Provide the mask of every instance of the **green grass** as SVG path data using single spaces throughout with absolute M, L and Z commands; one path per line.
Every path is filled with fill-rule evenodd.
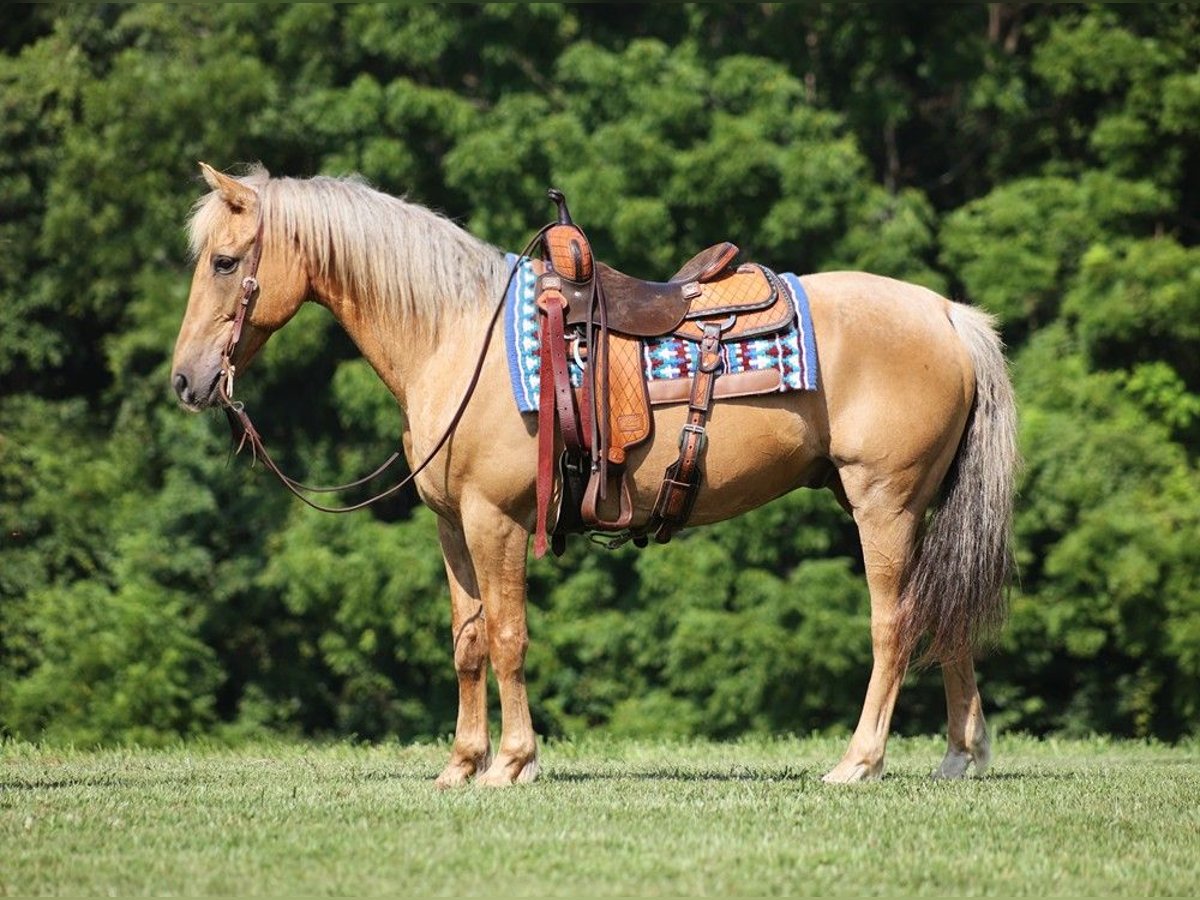
M 888 778 L 877 784 L 843 788 L 822 785 L 818 775 L 838 758 L 843 743 L 831 739 L 765 740 L 725 744 L 604 741 L 550 744 L 543 748 L 543 778 L 534 785 L 501 791 L 468 788 L 440 794 L 431 783 L 448 754 L 446 746 L 260 746 L 236 750 L 194 745 L 167 750 L 63 751 L 18 744 L 0 745 L 0 894 L 315 894 L 528 895 L 1035 894 L 1194 894 L 1200 886 L 1200 754 L 1196 745 L 1176 747 L 1101 741 L 1044 741 L 1001 737 L 992 774 L 986 779 L 941 784 L 926 777 L 943 749 L 934 739 L 895 739 L 890 746 Z

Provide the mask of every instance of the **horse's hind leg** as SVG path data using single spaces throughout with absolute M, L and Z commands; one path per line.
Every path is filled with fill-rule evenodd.
M 823 778 L 828 783 L 848 783 L 879 779 L 884 773 L 886 745 L 894 706 L 907 666 L 907 659 L 899 658 L 895 645 L 893 629 L 905 565 L 911 553 L 916 532 L 917 516 L 897 502 L 879 502 L 880 487 L 859 489 L 867 480 L 864 473 L 842 470 L 842 484 L 859 530 L 871 600 L 871 628 L 873 666 L 860 719 L 843 759 Z
M 941 763 L 933 773 L 934 778 L 962 778 L 970 765 L 974 763 L 976 776 L 985 774 L 990 762 L 990 742 L 982 710 L 982 704 L 976 681 L 973 660 L 969 656 L 942 664 L 948 714 L 948 744 L 946 753 Z
M 490 763 L 490 752 L 486 704 L 488 649 L 486 622 L 474 569 L 461 528 L 439 518 L 439 531 L 451 595 L 453 652 L 459 692 L 458 714 L 451 759 L 436 781 L 437 787 L 446 788 L 461 785 L 478 772 L 486 770 Z

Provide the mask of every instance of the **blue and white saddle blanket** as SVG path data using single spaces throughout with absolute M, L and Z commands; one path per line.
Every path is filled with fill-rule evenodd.
M 780 375 L 778 392 L 816 389 L 818 385 L 818 362 L 807 295 L 797 276 L 791 273 L 781 273 L 779 277 L 791 297 L 797 312 L 792 328 L 770 336 L 723 344 L 723 374 L 775 369 Z M 539 315 L 536 305 L 536 279 L 530 258 L 508 254 L 509 265 L 518 268 L 509 285 L 504 312 L 504 322 L 507 356 L 514 397 L 520 412 L 536 412 L 539 404 L 540 360 L 538 339 Z M 642 340 L 642 353 L 645 376 L 648 381 L 666 381 L 691 378 L 697 364 L 699 349 L 697 343 L 672 336 Z M 576 388 L 582 385 L 583 371 L 574 359 L 569 359 L 570 380 Z

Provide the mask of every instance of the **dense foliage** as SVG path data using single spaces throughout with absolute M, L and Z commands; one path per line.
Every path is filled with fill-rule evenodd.
M 604 257 L 627 269 L 661 277 L 692 250 L 730 236 L 753 258 L 795 272 L 852 266 L 917 281 L 992 310 L 1004 325 L 1020 399 L 1023 469 L 1016 523 L 1020 569 L 1009 630 L 981 669 L 992 722 L 1036 732 L 1095 730 L 1172 739 L 1194 729 L 1200 710 L 1200 218 L 1200 9 L 1184 4 L 1095 6 L 1002 4 L 588 5 L 7 6 L 0 47 L 0 730 L 49 741 L 150 743 L 198 733 L 282 732 L 407 738 L 448 733 L 455 717 L 446 591 L 432 517 L 411 495 L 374 513 L 329 519 L 289 501 L 264 472 L 228 462 L 223 418 L 187 416 L 172 403 L 167 366 L 191 274 L 181 226 L 201 189 L 194 164 L 260 161 L 279 175 L 359 172 L 379 187 L 445 211 L 494 244 L 516 249 L 547 216 L 546 185 L 564 187 Z M 693 531 L 664 548 L 607 553 L 578 541 L 563 560 L 532 566 L 530 681 L 539 731 L 714 735 L 849 727 L 857 714 L 869 667 L 868 607 L 854 528 L 826 495 L 800 491 L 734 524 Z M 327 315 L 314 307 L 278 336 L 240 388 L 267 417 L 269 441 L 313 481 L 360 473 L 395 443 L 400 413 Z M 942 728 L 939 678 L 929 672 L 911 679 L 896 716 L 901 732 Z

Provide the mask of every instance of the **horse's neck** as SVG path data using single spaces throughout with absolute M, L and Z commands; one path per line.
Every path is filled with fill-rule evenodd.
M 446 371 L 469 371 L 475 360 L 469 357 L 482 343 L 487 316 L 483 313 L 499 296 L 480 296 L 477 311 L 441 310 L 437 321 L 412 321 L 413 316 L 387 309 L 388 304 L 368 302 L 351 294 L 338 282 L 326 279 L 313 281 L 315 300 L 329 309 L 400 404 L 408 422 L 440 418 L 448 398 L 441 396 L 446 386 L 457 386 L 457 379 L 446 379 Z M 502 284 L 482 288 L 484 294 L 498 294 Z M 481 284 L 487 285 L 489 279 L 481 278 Z

